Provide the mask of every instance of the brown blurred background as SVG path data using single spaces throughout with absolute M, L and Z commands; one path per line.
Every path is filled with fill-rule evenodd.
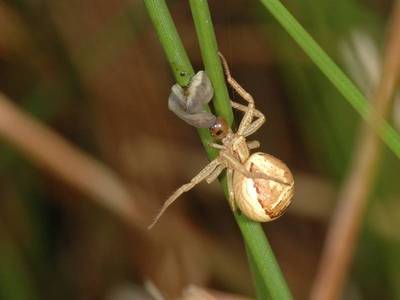
M 251 298 L 254 293 L 241 236 L 218 184 L 202 184 L 183 196 L 167 212 L 153 230 L 147 232 L 146 227 L 167 196 L 179 186 L 192 178 L 208 162 L 195 130 L 184 123 L 167 109 L 167 99 L 173 78 L 142 1 L 138 0 L 57 0 L 7 0 L 0 2 L 0 89 L 8 98 L 0 96 L 0 299 L 18 300 L 43 299 L 152 299 L 148 291 L 155 286 L 168 299 L 176 299 L 189 284 Z M 308 299 L 323 246 L 326 229 L 333 214 L 336 201 L 352 165 L 353 150 L 361 119 L 258 1 L 230 0 L 209 0 L 220 50 L 226 55 L 235 78 L 255 97 L 257 106 L 267 117 L 266 125 L 254 135 L 262 144 L 262 151 L 273 154 L 287 163 L 295 174 L 296 192 L 293 204 L 282 218 L 264 227 L 295 299 Z M 369 97 L 380 76 L 386 32 L 394 1 L 364 0 L 302 1 L 286 0 L 285 4 L 312 35 Z M 350 274 L 347 278 L 343 299 L 400 299 L 400 243 L 399 160 L 385 147 L 368 196 L 368 205 Z M 187 1 L 167 1 L 195 70 L 203 69 L 189 7 Z M 395 126 L 400 124 L 400 102 L 394 98 L 394 108 L 389 116 Z M 232 98 L 240 101 L 238 95 L 232 92 Z

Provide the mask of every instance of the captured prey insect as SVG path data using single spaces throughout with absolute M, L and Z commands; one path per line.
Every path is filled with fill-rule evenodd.
M 247 102 L 247 106 L 231 101 L 232 107 L 245 113 L 235 134 L 222 118 L 216 118 L 214 122 L 209 128 L 211 133 L 221 143 L 212 143 L 208 146 L 219 149 L 219 155 L 187 183 L 178 188 L 166 201 L 149 228 L 155 225 L 165 211 L 180 195 L 190 190 L 204 179 L 208 183 L 214 181 L 226 168 L 227 184 L 229 196 L 229 202 L 233 211 L 239 208 L 241 212 L 254 221 L 265 222 L 273 220 L 282 215 L 290 204 L 294 191 L 294 180 L 290 169 L 281 161 L 271 155 L 260 152 L 250 155 L 250 150 L 260 147 L 259 141 L 247 141 L 246 138 L 258 130 L 265 121 L 265 117 L 260 111 L 256 109 L 253 97 L 241 87 L 239 83 L 232 77 L 227 63 L 224 57 L 219 53 L 225 72 L 227 81 L 236 92 Z M 204 80 L 207 82 L 208 78 L 204 79 L 205 72 L 197 78 L 196 85 L 202 86 L 198 82 Z M 197 121 L 191 125 L 202 125 Z M 209 87 L 205 84 L 209 92 L 210 82 Z
M 170 95 L 168 101 L 168 108 L 176 114 L 176 115 L 187 123 L 197 128 L 209 128 L 215 124 L 217 118 L 211 113 L 204 110 L 204 105 L 209 103 L 213 96 L 213 89 L 210 80 L 204 71 L 200 71 L 193 76 L 189 85 L 185 90 L 177 84 L 172 86 Z

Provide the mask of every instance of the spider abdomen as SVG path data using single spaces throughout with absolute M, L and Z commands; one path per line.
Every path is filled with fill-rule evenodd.
M 259 152 L 251 155 L 244 165 L 247 170 L 253 173 L 261 173 L 273 178 L 277 179 L 277 181 L 260 178 L 260 179 L 249 178 L 239 172 L 234 172 L 233 181 L 233 185 L 235 197 L 235 201 L 238 207 L 246 216 L 255 221 L 262 222 L 267 222 L 275 219 L 282 215 L 290 204 L 294 191 L 294 180 L 291 172 L 285 163 L 271 155 Z

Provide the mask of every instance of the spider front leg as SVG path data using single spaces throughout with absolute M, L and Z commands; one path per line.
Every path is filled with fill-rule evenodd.
M 255 112 L 255 105 L 253 97 L 232 77 L 229 68 L 228 64 L 224 56 L 219 52 L 220 53 L 218 53 L 221 59 L 225 72 L 227 80 L 227 81 L 236 92 L 245 100 L 249 103 L 247 107 L 249 107 L 248 108 L 239 126 L 237 133 L 242 136 L 245 130 L 252 122 L 253 116 Z
M 260 147 L 260 142 L 256 140 L 252 141 L 248 141 L 247 143 L 247 147 L 250 149 L 248 150 L 252 150 Z
M 155 225 L 166 210 L 176 199 L 184 193 L 190 190 L 199 183 L 214 173 L 215 169 L 221 164 L 219 159 L 217 158 L 209 163 L 206 167 L 201 170 L 189 183 L 183 185 L 179 188 L 166 200 L 161 209 L 153 221 L 148 227 L 148 229 L 150 229 Z
M 217 166 L 211 174 L 206 178 L 206 182 L 209 184 L 214 181 L 214 180 L 218 178 L 218 177 L 226 167 L 227 166 L 220 164 L 222 165 Z
M 212 143 L 214 142 L 210 143 L 209 142 L 208 146 L 213 148 L 215 149 L 222 150 L 226 148 L 225 146 L 217 143 Z
M 259 110 L 255 109 L 254 110 L 254 116 L 258 119 L 253 122 L 249 124 L 248 124 L 247 128 L 244 129 L 244 131 L 243 135 L 246 137 L 252 134 L 258 130 L 265 122 L 265 116 Z M 236 109 L 245 113 L 246 114 L 249 109 L 252 109 L 247 106 L 238 103 L 233 101 L 231 101 L 231 103 L 232 107 Z

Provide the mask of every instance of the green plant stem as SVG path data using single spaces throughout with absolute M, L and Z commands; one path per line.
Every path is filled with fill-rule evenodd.
M 194 74 L 194 70 L 191 64 L 187 54 L 181 41 L 165 1 L 161 1 L 151 0 L 153 1 L 144 0 L 144 2 L 150 17 L 158 35 L 158 37 L 163 48 L 173 74 L 177 83 L 183 87 L 187 86 Z
M 259 223 L 250 220 L 244 216 L 235 213 L 235 218 L 238 224 L 244 239 L 250 257 L 249 259 L 254 276 L 257 290 L 259 294 L 267 288 L 271 299 L 292 299 L 289 290 L 262 228 Z M 224 75 L 220 60 L 218 54 L 218 49 L 212 21 L 207 0 L 189 0 L 190 5 L 206 72 L 209 76 L 214 88 L 215 96 L 213 101 L 215 109 L 218 115 L 229 121 L 233 119 L 232 109 L 230 104 L 230 100 L 225 82 Z M 224 179 L 223 182 L 223 188 L 227 197 L 227 191 Z M 262 295 L 264 300 L 268 295 Z
M 156 30 L 159 39 L 170 66 L 176 82 L 183 87 L 187 86 L 194 74 L 194 70 L 182 43 L 171 16 L 168 8 L 164 0 L 144 0 L 148 13 Z M 215 158 L 218 154 L 217 150 L 208 146 L 213 141 L 208 129 L 202 128 L 197 130 L 207 154 L 210 159 Z M 208 105 L 205 109 L 209 110 Z
M 247 219 L 245 216 L 235 213 L 235 217 L 243 236 L 250 257 L 249 261 L 254 263 L 253 267 L 258 271 L 255 277 L 261 279 L 268 290 L 271 299 L 292 299 L 286 283 L 284 279 L 260 224 Z M 215 90 L 215 110 L 231 123 L 233 118 L 228 95 L 220 62 L 217 53 L 217 46 L 208 6 L 206 1 L 191 1 L 192 10 L 195 21 L 196 29 L 198 33 L 206 69 Z M 193 70 L 173 22 L 164 0 L 143 0 L 146 6 L 163 48 L 168 60 L 177 83 L 185 87 L 190 81 L 190 76 L 182 78 L 182 74 L 194 74 Z M 214 159 L 218 154 L 214 149 L 211 149 L 207 146 L 211 140 L 208 130 L 198 130 L 200 137 L 210 159 Z M 222 178 L 221 183 L 226 196 L 227 194 L 226 179 Z
M 223 70 L 220 59 L 218 55 L 218 48 L 211 17 L 207 2 L 206 0 L 190 0 L 189 2 L 198 38 L 205 70 L 213 85 L 214 89 L 214 94 L 213 103 L 216 113 L 227 121 L 230 126 L 232 126 L 233 120 L 233 114 L 229 96 L 225 81 Z
M 269 295 L 268 290 L 266 286 L 260 273 L 256 267 L 256 264 L 252 256 L 252 255 L 249 254 L 249 250 L 247 246 L 246 247 L 246 251 L 248 258 L 250 268 L 255 287 L 256 297 L 257 300 L 272 299 Z
M 263 295 L 263 299 L 290 300 L 292 297 L 273 252 L 271 247 L 260 224 L 250 220 L 243 215 L 235 214 L 235 218 L 245 241 L 246 246 L 251 256 L 249 260 L 254 262 L 253 268 L 255 268 L 253 276 L 256 280 L 255 282 L 257 285 L 256 289 L 259 294 L 266 288 L 268 292 L 268 295 Z M 258 281 L 263 280 L 263 285 Z
M 365 97 L 355 85 L 323 50 L 310 35 L 282 4 L 279 0 L 260 0 L 262 4 L 266 7 L 277 20 L 304 51 L 334 85 L 344 97 L 360 115 L 367 122 L 376 130 L 380 137 L 384 142 L 393 152 L 400 159 L 400 136 L 388 123 L 379 116 L 374 115 L 370 105 Z

